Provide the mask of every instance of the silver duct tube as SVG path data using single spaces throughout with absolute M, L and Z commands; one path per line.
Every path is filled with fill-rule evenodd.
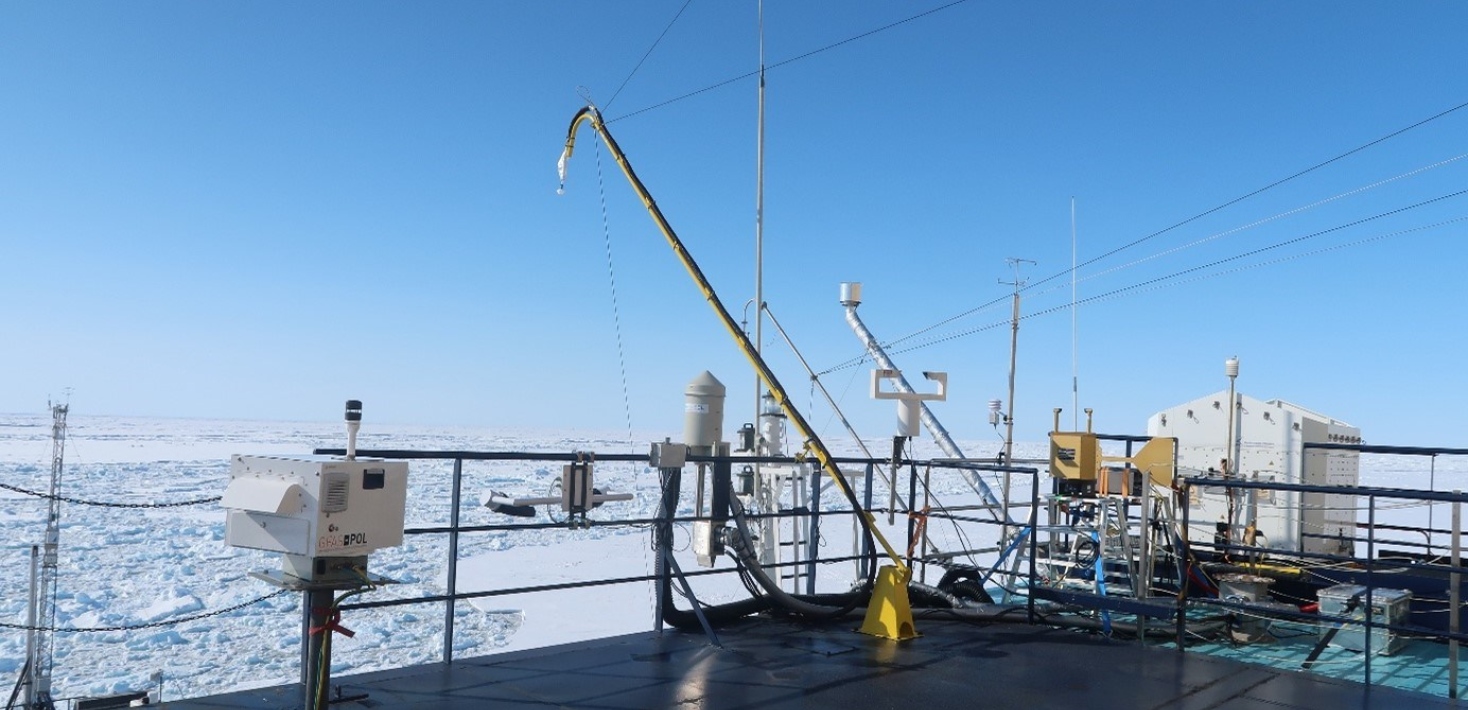
M 894 370 L 899 373 L 893 385 L 901 392 L 910 393 L 914 390 L 857 314 L 856 309 L 860 305 L 859 288 L 850 288 L 843 283 L 841 304 L 845 307 L 845 319 L 879 368 Z M 951 458 L 960 459 L 967 458 L 943 426 L 931 412 L 926 403 L 920 402 L 920 420 L 932 435 L 940 448 Z M 989 513 L 998 521 L 1004 522 L 1006 517 L 999 512 L 1002 504 L 989 487 L 975 472 L 967 469 L 960 469 L 961 473 L 973 488 L 978 491 L 990 508 Z

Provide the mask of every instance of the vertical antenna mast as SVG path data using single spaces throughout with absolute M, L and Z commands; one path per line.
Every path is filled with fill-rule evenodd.
M 1236 426 L 1236 415 L 1238 411 L 1235 386 L 1239 370 L 1238 357 L 1234 356 L 1225 361 L 1225 373 L 1229 380 L 1227 433 L 1223 450 L 1224 458 L 1222 464 L 1224 478 L 1238 477 L 1240 470 L 1236 456 L 1235 442 L 1237 437 Z M 1234 488 L 1226 491 L 1228 495 L 1228 539 L 1231 544 L 1235 539 L 1233 532 L 1236 523 L 1237 505 Z
M 1073 431 L 1079 431 L 1078 420 L 1079 409 L 1078 404 L 1078 325 L 1076 305 L 1077 297 L 1077 272 L 1076 209 L 1074 196 L 1071 196 L 1071 219 L 1072 265 L 1071 274 L 1072 290 L 1071 312 L 1072 320 L 1073 360 L 1073 404 L 1072 408 L 1073 418 Z
M 763 203 L 764 183 L 763 179 L 765 111 L 765 69 L 763 23 L 763 0 L 758 5 L 759 65 L 756 173 L 756 214 L 755 237 L 756 248 L 755 291 L 755 303 L 756 317 L 754 329 L 754 348 L 757 353 L 762 346 L 762 326 L 764 314 L 764 302 L 762 292 Z M 761 411 L 762 384 L 757 376 L 755 380 L 754 416 L 757 422 Z

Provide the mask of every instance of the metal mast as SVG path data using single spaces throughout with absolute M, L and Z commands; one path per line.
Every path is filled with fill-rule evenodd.
M 1240 469 L 1236 455 L 1236 416 L 1238 409 L 1235 386 L 1239 370 L 1239 359 L 1235 356 L 1225 361 L 1225 373 L 1229 380 L 1227 435 L 1224 447 L 1224 457 L 1221 463 L 1222 473 L 1225 478 L 1236 477 Z M 1234 488 L 1228 489 L 1228 538 L 1231 543 L 1235 540 L 1233 531 L 1236 526 L 1237 504 Z
M 764 317 L 763 282 L 763 236 L 765 117 L 765 71 L 763 17 L 763 1 L 758 6 L 759 66 L 756 173 L 755 278 L 755 306 L 754 345 L 755 351 L 759 352 L 762 346 L 762 325 Z M 754 421 L 759 421 L 763 384 L 760 378 L 755 376 Z
M 39 574 L 33 578 L 30 619 L 34 620 L 30 633 L 33 641 L 27 645 L 29 652 L 25 699 L 26 707 L 31 710 L 54 708 L 51 696 L 51 677 L 54 635 L 51 630 L 55 625 L 60 517 L 60 486 L 63 466 L 69 404 L 58 404 L 51 407 L 53 418 L 53 451 L 45 537 L 40 552 Z
M 1072 252 L 1071 284 L 1072 288 L 1071 312 L 1072 318 L 1072 364 L 1073 424 L 1072 431 L 1079 431 L 1078 416 L 1079 412 L 1078 393 L 1078 324 L 1076 307 L 1077 303 L 1077 272 L 1076 205 L 1074 195 L 1071 199 L 1071 230 Z
M 999 282 L 1014 287 L 1013 298 L 1011 345 L 1011 352 L 1008 382 L 1008 412 L 1006 418 L 1006 429 L 1004 455 L 1004 465 L 1012 465 L 1013 457 L 1013 429 L 1015 408 L 1014 404 L 1017 351 L 1017 340 L 1020 316 L 1020 294 L 1026 282 L 1020 278 L 1020 269 L 1022 264 L 1036 264 L 1031 260 L 1011 257 L 1006 260 L 1014 269 L 1016 279 L 1012 282 Z M 1005 491 L 1005 501 L 1008 502 L 1008 491 Z

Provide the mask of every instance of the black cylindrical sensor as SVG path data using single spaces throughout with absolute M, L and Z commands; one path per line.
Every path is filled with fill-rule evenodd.
M 345 421 L 360 421 L 362 416 L 362 402 L 358 400 L 347 400 L 345 407 Z

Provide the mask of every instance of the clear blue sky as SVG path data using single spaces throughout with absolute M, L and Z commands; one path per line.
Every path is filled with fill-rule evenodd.
M 749 72 L 758 66 L 755 3 L 694 0 L 619 94 L 618 89 L 684 2 L 397 3 L 4 3 L 0 18 L 0 411 L 37 411 L 68 386 L 78 413 L 331 420 L 348 396 L 366 400 L 369 421 L 615 429 L 626 425 L 594 140 L 584 131 L 565 196 L 556 196 L 555 161 L 583 86 L 613 119 Z M 812 364 L 823 370 L 861 353 L 836 304 L 839 281 L 864 281 L 868 325 L 892 340 L 1005 296 L 1009 256 L 1037 260 L 1023 275 L 1035 282 L 1070 267 L 1070 198 L 1077 200 L 1079 258 L 1084 262 L 1468 100 L 1468 5 L 1461 3 L 998 3 L 973 0 L 770 71 L 768 79 L 764 295 Z M 1462 445 L 1468 221 L 1394 234 L 1468 216 L 1465 195 L 1341 229 L 1079 308 L 1081 397 L 1106 432 L 1141 432 L 1149 413 L 1224 387 L 1223 359 L 1242 358 L 1240 389 L 1256 397 L 1288 399 L 1356 424 L 1375 443 Z M 1179 247 L 1468 153 L 1467 108 L 1080 269 L 1083 299 L 1468 189 L 1468 158 L 1176 251 Z M 753 297 L 756 82 L 746 79 L 611 124 L 615 137 L 732 310 Z M 677 435 L 684 383 L 706 368 L 730 385 L 729 432 L 749 415 L 753 376 L 602 150 L 611 252 L 633 428 Z M 1027 291 L 1019 354 L 1018 439 L 1041 439 L 1054 406 L 1069 408 L 1072 357 L 1068 275 Z M 988 438 L 984 402 L 1005 393 L 1009 330 L 999 326 L 898 355 L 902 367 L 949 371 L 953 398 L 936 409 L 960 438 Z M 941 2 L 769 2 L 765 12 L 767 62 L 774 64 L 908 17 Z M 867 435 L 890 435 L 891 404 L 866 400 L 866 365 L 824 378 Z M 801 404 L 810 401 L 808 379 L 767 328 L 770 358 Z M 1006 300 L 902 344 L 984 328 L 1007 318 Z M 1203 279 L 1188 279 L 1375 237 L 1374 241 Z M 834 434 L 823 404 L 810 417 Z

